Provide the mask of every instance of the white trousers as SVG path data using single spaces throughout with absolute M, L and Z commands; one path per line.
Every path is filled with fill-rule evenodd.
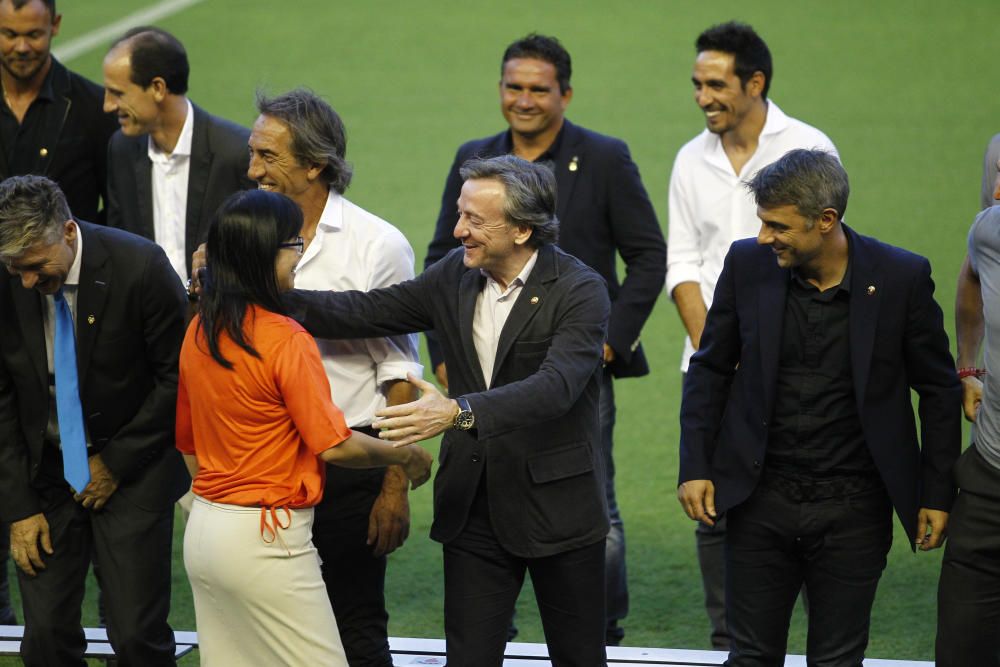
M 313 509 L 277 510 L 275 515 L 282 527 L 275 526 L 271 511 L 265 515 L 268 526 L 262 535 L 262 510 L 258 507 L 245 507 L 211 502 L 195 495 L 184 538 L 184 561 L 193 594 L 201 664 L 207 667 L 280 666 L 348 667 L 335 619 L 321 575 L 319 556 L 312 542 Z

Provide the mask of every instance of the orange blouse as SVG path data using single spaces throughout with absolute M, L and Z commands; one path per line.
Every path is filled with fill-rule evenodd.
M 199 467 L 192 491 L 210 501 L 245 506 L 300 508 L 314 506 L 322 497 L 326 465 L 317 455 L 322 451 L 349 438 L 351 433 L 340 410 L 333 403 L 316 342 L 299 324 L 288 318 L 255 306 L 248 310 L 244 326 L 248 341 L 261 357 L 257 359 L 242 349 L 223 333 L 220 337 L 220 352 L 234 365 L 231 370 L 221 366 L 211 357 L 205 337 L 199 331 L 198 316 L 190 322 L 181 351 L 176 422 L 176 446 L 183 454 L 195 454 Z

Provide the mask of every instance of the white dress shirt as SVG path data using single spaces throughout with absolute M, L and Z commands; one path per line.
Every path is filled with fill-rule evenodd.
M 515 279 L 504 290 L 485 270 L 480 271 L 486 279 L 485 285 L 478 295 L 473 320 L 473 341 L 487 387 L 491 386 L 497 350 L 501 333 L 517 299 L 537 260 L 538 252 L 536 249 Z
M 394 284 L 414 277 L 414 253 L 406 238 L 393 226 L 331 191 L 316 230 L 316 234 L 296 267 L 295 288 L 316 290 L 369 290 Z M 348 340 L 317 340 L 334 401 L 344 414 L 350 427 L 370 426 L 376 411 L 387 405 L 382 387 L 387 381 L 405 379 L 408 372 L 421 377 L 423 369 L 418 360 L 418 341 L 416 333 L 391 337 Z
M 790 150 L 820 148 L 838 154 L 832 141 L 820 130 L 785 115 L 773 101 L 769 101 L 765 124 L 759 137 L 757 149 L 737 175 L 724 150 L 720 136 L 705 130 L 681 148 L 673 165 L 669 189 L 668 251 L 666 289 L 669 296 L 679 283 L 698 282 L 706 307 L 711 305 L 717 281 L 730 246 L 736 240 L 756 236 L 761 228 L 754 201 L 744 184 L 762 168 L 774 162 Z M 685 372 L 694 349 L 688 336 L 680 369 Z
M 173 152 L 168 154 L 157 148 L 150 134 L 148 138 L 148 155 L 152 164 L 151 177 L 155 242 L 163 248 L 169 260 L 182 282 L 187 280 L 186 225 L 187 201 L 193 129 L 193 107 L 188 99 L 185 121 Z

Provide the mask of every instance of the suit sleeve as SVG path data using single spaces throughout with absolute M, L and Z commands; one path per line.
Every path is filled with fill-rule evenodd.
M 948 338 L 943 326 L 943 313 L 933 297 L 934 286 L 929 261 L 921 259 L 920 273 L 911 286 L 904 339 L 904 359 L 908 383 L 917 394 L 921 434 L 921 507 L 949 511 L 955 496 L 955 488 L 951 475 L 952 467 L 961 451 L 961 386 L 949 348 Z
M 41 511 L 41 502 L 29 484 L 30 468 L 27 446 L 22 435 L 18 410 L 16 390 L 5 364 L 0 363 L 0 518 L 5 524 L 23 519 Z
M 614 242 L 625 265 L 625 277 L 611 307 L 607 341 L 624 363 L 629 363 L 643 327 L 664 285 L 666 271 L 667 249 L 655 212 L 642 182 L 637 165 L 633 161 L 626 145 L 622 142 L 616 142 L 608 188 L 609 209 Z
M 711 307 L 708 312 L 700 348 L 692 357 L 684 384 L 680 416 L 681 433 L 679 471 L 679 483 L 694 479 L 712 479 L 711 462 L 713 458 L 718 432 L 742 348 L 736 299 L 736 277 L 734 252 L 731 248 L 725 259 Z
M 135 323 L 142 327 L 145 344 L 146 366 L 152 375 L 152 387 L 134 417 L 122 426 L 101 451 L 102 459 L 118 480 L 124 481 L 133 477 L 165 449 L 174 445 L 179 353 L 184 334 L 184 317 L 186 301 L 182 287 L 162 250 L 157 246 L 149 246 L 140 284 L 141 322 Z
M 562 294 L 564 301 L 555 319 L 552 339 L 545 357 L 537 371 L 524 379 L 481 392 L 464 395 L 476 417 L 476 427 L 479 439 L 490 438 L 564 416 L 572 408 L 601 362 L 610 307 L 606 284 L 597 274 L 589 274 Z

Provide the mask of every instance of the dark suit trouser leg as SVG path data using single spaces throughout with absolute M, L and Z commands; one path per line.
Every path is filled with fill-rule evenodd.
M 392 660 L 388 643 L 388 615 L 385 604 L 384 587 L 387 558 L 372 556 L 372 547 L 366 544 L 369 519 L 373 505 L 382 488 L 384 469 L 352 470 L 330 466 L 327 470 L 327 480 L 323 499 L 315 509 L 313 540 L 322 561 L 322 573 L 350 667 L 392 667 Z
M 9 548 L 9 524 L 0 524 L 0 624 L 5 625 L 17 625 L 17 617 L 11 605 L 10 594 L 10 586 L 8 578 Z
M 173 521 L 173 504 L 163 511 L 151 512 L 133 505 L 123 493 L 116 492 L 102 511 L 90 513 L 94 544 L 93 553 L 107 617 L 109 640 L 122 667 L 151 667 L 175 665 L 175 640 L 167 619 L 170 609 Z
M 599 408 L 601 443 L 606 472 L 605 487 L 610 523 L 610 529 L 606 541 L 605 557 L 606 609 L 606 621 L 607 643 L 618 644 L 624 636 L 624 630 L 617 625 L 628 613 L 628 599 L 625 531 L 615 494 L 615 466 L 613 456 L 613 434 L 616 421 L 616 411 L 613 382 L 610 372 L 606 370 L 602 381 Z
M 91 532 L 88 512 L 75 503 L 67 493 L 64 500 L 47 508 L 45 512 L 54 554 L 41 554 L 45 567 L 32 578 L 18 569 L 18 576 L 25 619 L 25 631 L 21 646 L 21 656 L 26 667 L 85 667 L 84 654 L 86 643 L 81 624 L 81 608 L 85 590 L 85 582 L 91 558 Z
M 956 479 L 961 490 L 949 517 L 948 536 L 939 582 L 936 663 L 938 667 L 1000 667 L 1000 472 L 985 461 L 973 448 L 969 448 L 955 466 Z
M 734 645 L 727 664 L 736 667 L 781 667 L 784 663 L 789 621 L 798 591 L 805 582 L 810 596 L 807 664 L 811 667 L 860 667 L 868 639 L 871 607 L 892 539 L 891 506 L 884 490 L 879 489 L 846 497 L 810 502 L 794 502 L 769 489 L 759 487 L 746 502 L 729 512 L 726 549 L 727 569 L 727 618 Z

